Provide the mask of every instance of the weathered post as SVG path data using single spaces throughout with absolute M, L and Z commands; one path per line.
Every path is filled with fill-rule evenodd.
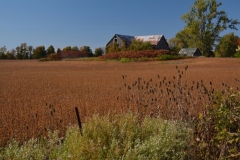
M 83 136 L 82 132 L 82 128 L 81 121 L 78 109 L 79 108 L 75 107 L 75 110 L 77 118 L 80 131 L 81 136 Z

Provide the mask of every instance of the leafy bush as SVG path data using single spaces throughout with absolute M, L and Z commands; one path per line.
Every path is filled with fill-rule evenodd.
M 120 47 L 118 43 L 114 42 L 113 45 L 108 45 L 106 48 L 106 52 L 107 54 L 110 53 L 120 52 L 132 50 L 136 51 L 145 50 L 149 50 L 153 49 L 152 44 L 151 46 L 150 42 L 144 42 L 140 40 L 133 39 L 130 45 L 126 45 L 128 44 L 126 42 L 122 42 L 125 43 Z
M 64 142 L 62 138 L 58 138 L 58 132 L 50 133 L 48 138 L 38 139 L 33 139 L 25 143 L 21 146 L 15 141 L 10 144 L 5 148 L 0 151 L 0 159 L 170 159 L 182 159 L 186 158 L 186 152 L 188 144 L 191 140 L 192 130 L 186 127 L 186 124 L 179 122 L 168 121 L 155 118 L 146 118 L 140 123 L 138 117 L 132 114 L 119 115 L 113 114 L 108 114 L 107 116 L 101 117 L 99 115 L 95 115 L 87 120 L 87 122 L 83 127 L 83 136 L 80 136 L 78 127 L 68 128 Z
M 240 159 L 240 129 L 239 131 L 240 125 L 240 92 L 233 93 L 231 88 L 227 88 L 228 93 L 216 93 L 213 95 L 214 99 L 214 106 L 206 106 L 206 111 L 199 115 L 199 119 L 196 126 L 195 132 L 196 132 L 195 145 L 193 148 L 196 150 L 192 152 L 196 154 L 195 156 L 201 157 L 203 159 L 214 159 L 217 157 L 220 159 Z
M 236 52 L 234 55 L 234 57 L 239 58 L 240 58 L 240 52 Z
M 176 55 L 171 55 L 163 54 L 165 55 L 160 55 L 156 57 L 160 60 L 171 60 L 182 59 L 185 57 Z
M 49 59 L 47 58 L 40 58 L 39 61 L 49 61 Z
M 52 61 L 56 61 L 61 60 L 61 57 L 56 54 L 49 54 L 47 57 L 48 60 Z
M 144 42 L 140 40 L 133 39 L 131 45 L 129 46 L 129 50 L 139 51 L 142 50 L 150 50 L 154 48 L 152 47 L 150 42 Z
M 55 133 L 48 132 L 48 137 L 45 137 L 41 139 L 32 139 L 27 142 L 26 142 L 21 145 L 16 141 L 15 140 L 8 145 L 8 146 L 1 150 L 0 151 L 0 159 L 56 159 L 61 155 L 59 155 L 62 151 L 63 153 L 63 145 L 61 145 L 62 138 L 59 138 L 58 135 L 58 131 L 53 132 Z
M 154 58 L 160 55 L 168 54 L 169 55 L 174 55 L 175 53 L 168 50 L 146 50 L 138 51 L 134 51 L 130 50 L 132 51 L 126 51 L 118 52 L 107 54 L 104 55 L 99 58 L 106 59 L 113 59 L 120 60 L 122 58 L 128 58 L 130 59 L 135 58 L 139 58 L 143 57 L 148 58 Z
M 125 62 L 130 62 L 130 59 L 128 58 L 122 58 L 121 57 L 120 62 L 127 63 Z

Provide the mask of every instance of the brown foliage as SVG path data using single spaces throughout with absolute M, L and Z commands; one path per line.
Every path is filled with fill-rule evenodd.
M 100 58 L 107 59 L 116 59 L 118 60 L 122 58 L 139 58 L 143 57 L 148 58 L 152 58 L 157 57 L 157 56 L 166 54 L 170 55 L 174 55 L 175 53 L 168 50 L 148 50 L 136 51 L 128 50 L 130 51 L 125 51 L 117 52 L 106 54 L 100 57 Z
M 88 57 L 88 54 L 84 51 L 70 50 L 65 50 L 67 51 L 62 51 L 59 53 L 57 53 L 57 56 L 63 58 L 61 59 L 66 58 L 73 58 L 84 57 Z

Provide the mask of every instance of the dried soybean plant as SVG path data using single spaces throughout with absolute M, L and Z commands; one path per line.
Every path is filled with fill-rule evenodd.
M 140 77 L 135 81 L 129 84 L 126 84 L 125 80 L 127 77 L 126 75 L 122 75 L 124 85 L 119 87 L 120 93 L 117 99 L 123 106 L 128 111 L 132 111 L 137 114 L 141 118 L 145 116 L 156 117 L 160 117 L 165 119 L 180 120 L 191 120 L 198 116 L 200 112 L 204 112 L 204 105 L 210 105 L 213 103 L 212 98 L 212 94 L 214 93 L 214 89 L 212 86 L 212 82 L 209 82 L 211 87 L 207 87 L 202 80 L 198 81 L 189 81 L 187 75 L 188 65 L 181 69 L 177 66 L 176 67 L 177 74 L 172 76 L 172 79 L 168 79 L 163 75 L 158 75 L 155 79 L 151 78 L 147 80 L 145 80 Z

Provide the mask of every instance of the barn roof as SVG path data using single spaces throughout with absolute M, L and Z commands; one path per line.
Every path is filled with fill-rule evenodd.
M 111 40 L 107 43 L 107 45 L 111 42 L 114 37 L 117 36 L 127 43 L 127 44 L 131 44 L 132 40 L 132 39 L 136 38 L 134 36 L 124 35 L 119 34 L 115 34 Z
M 143 42 L 150 42 L 151 45 L 157 45 L 159 41 L 160 41 L 162 37 L 165 37 L 162 35 L 155 35 L 139 36 L 131 36 L 127 35 L 115 34 L 111 40 L 107 43 L 107 45 L 111 42 L 114 37 L 117 36 L 127 43 L 127 44 L 131 44 L 131 43 L 133 39 L 145 41 Z
M 130 44 L 132 40 L 132 39 L 136 38 L 133 36 L 123 35 L 117 34 L 115 34 L 127 43 L 129 43 Z
M 198 49 L 199 48 L 182 48 L 179 52 L 179 54 L 184 55 L 192 56 Z
M 160 41 L 163 36 L 164 35 L 149 35 L 145 36 L 135 36 L 135 39 L 140 40 L 146 42 L 150 42 L 151 45 L 157 45 L 159 41 Z

